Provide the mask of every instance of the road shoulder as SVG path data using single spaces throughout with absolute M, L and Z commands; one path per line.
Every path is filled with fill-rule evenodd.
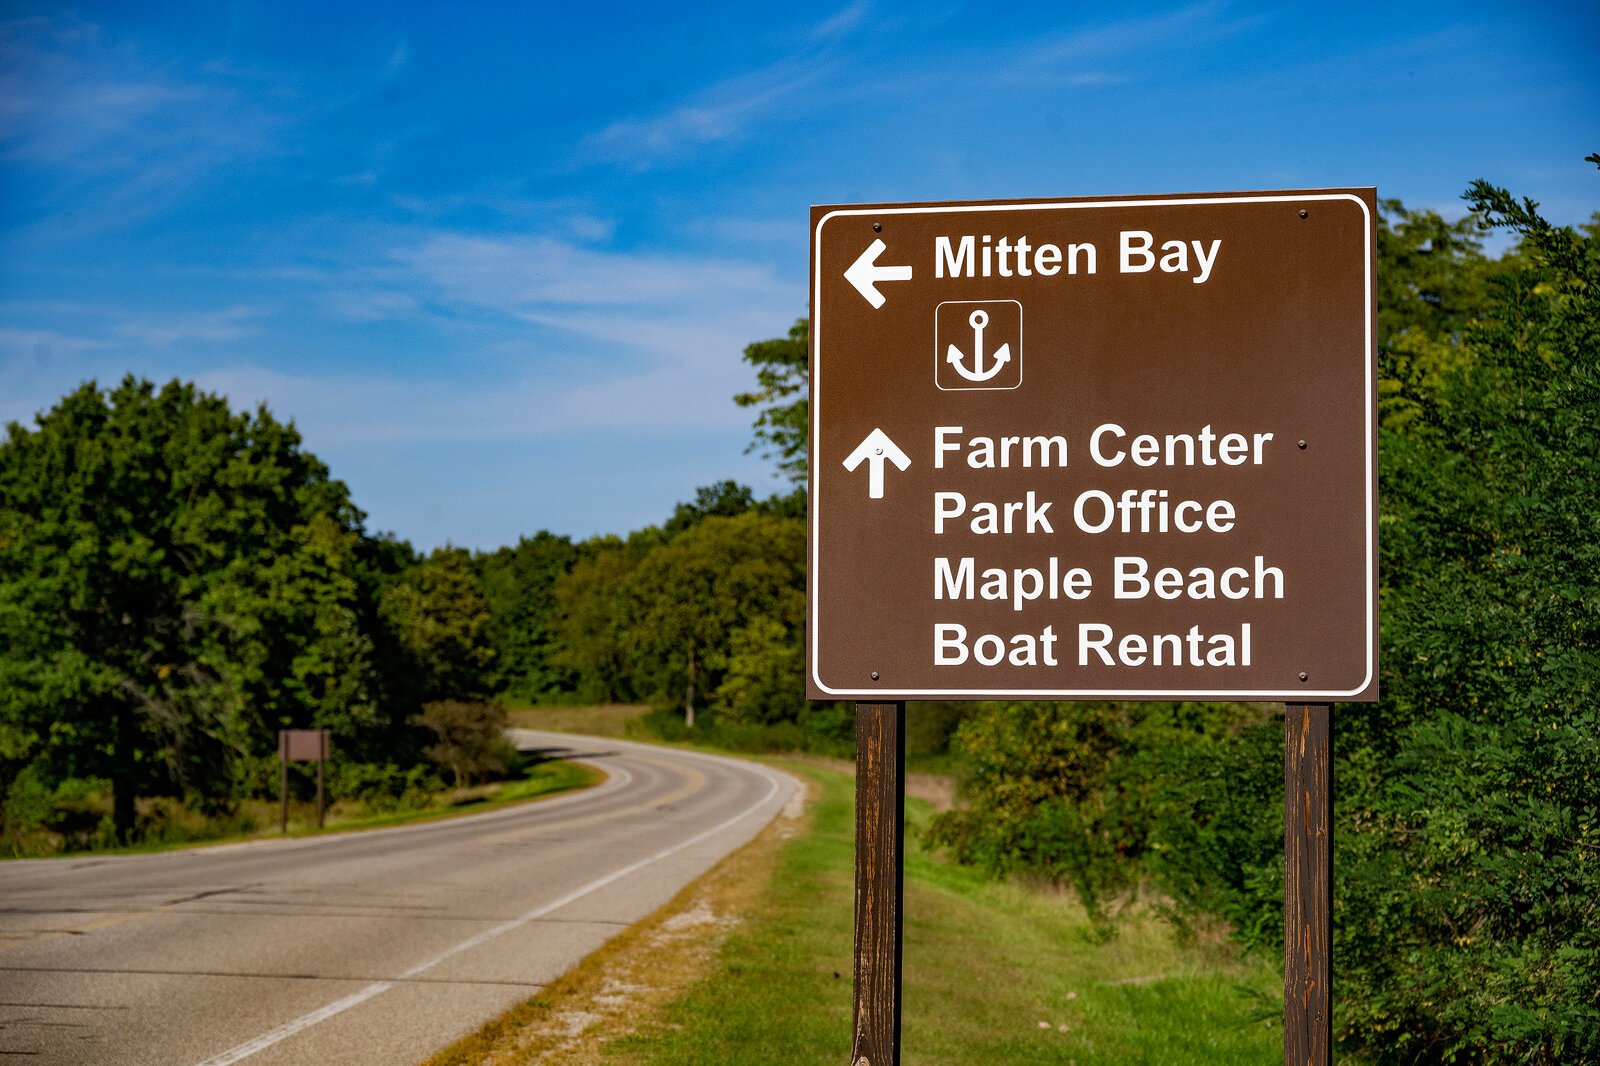
M 422 1066 L 508 1066 L 536 1062 L 553 1066 L 575 1066 L 600 1063 L 610 1043 L 661 1022 L 666 1007 L 712 968 L 727 936 L 739 925 L 774 875 L 787 842 L 808 832 L 816 784 L 798 773 L 802 785 L 779 815 L 748 842 L 689 885 L 649 917 L 616 936 L 540 993 L 427 1059 Z

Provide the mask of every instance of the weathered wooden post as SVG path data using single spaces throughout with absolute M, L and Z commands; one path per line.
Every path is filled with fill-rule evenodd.
M 1331 939 L 1332 883 L 1332 729 L 1330 704 L 1285 704 L 1285 974 L 1284 1033 L 1286 1066 L 1327 1066 L 1331 1061 L 1332 1034 Z
M 905 703 L 856 703 L 856 802 L 854 996 L 852 1059 L 853 1066 L 897 1066 L 899 1060 L 901 993 L 905 748 Z
M 318 730 L 319 747 L 317 771 L 317 826 L 319 830 L 325 828 L 325 770 L 328 757 L 329 735 L 329 730 Z
M 280 730 L 278 738 L 279 742 L 280 774 L 280 833 L 287 834 L 288 809 L 288 766 L 289 762 L 288 749 L 288 731 Z

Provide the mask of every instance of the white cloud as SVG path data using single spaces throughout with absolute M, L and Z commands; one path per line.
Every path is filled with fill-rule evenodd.
M 819 41 L 827 41 L 845 37 L 863 25 L 872 11 L 872 4 L 867 0 L 856 0 L 808 30 L 807 37 Z
M 283 93 L 214 69 L 183 70 L 181 65 L 152 59 L 127 41 L 111 40 L 95 26 L 67 19 L 34 19 L 0 26 L 0 160 L 13 169 L 12 189 L 22 214 L 41 213 L 53 233 L 81 234 L 123 229 L 183 201 L 198 181 L 276 149 L 276 140 L 291 119 L 283 107 Z M 272 98 L 277 111 L 263 103 Z M 60 205 L 73 207 L 63 216 Z
M 424 233 L 389 252 L 390 263 L 335 298 L 347 312 L 367 318 L 429 319 L 444 326 L 433 339 L 441 367 L 469 365 L 472 358 L 490 355 L 471 379 L 434 375 L 420 380 L 400 373 L 286 374 L 251 365 L 204 373 L 201 383 L 245 405 L 264 400 L 320 440 L 363 446 L 415 441 L 530 440 L 577 431 L 673 431 L 744 427 L 751 417 L 730 401 L 751 379 L 739 355 L 751 341 L 783 333 L 802 304 L 796 286 L 778 280 L 769 267 L 735 260 L 603 251 L 546 236 L 492 237 L 444 231 Z M 471 356 L 452 352 L 461 343 L 470 346 Z
M 549 237 L 492 237 L 442 231 L 391 254 L 415 279 L 451 302 L 493 310 L 517 319 L 537 317 L 543 308 L 580 306 L 673 308 L 706 301 L 721 304 L 739 296 L 774 297 L 789 290 L 774 280 L 769 267 L 744 262 L 649 254 L 600 251 Z
M 620 164 L 643 170 L 682 159 L 705 146 L 739 137 L 763 121 L 782 114 L 789 105 L 820 80 L 824 72 L 809 64 L 787 61 L 713 85 L 691 99 L 654 116 L 619 120 L 582 139 L 575 154 L 577 164 Z
M 114 327 L 114 334 L 125 341 L 151 348 L 168 348 L 184 342 L 193 341 L 219 344 L 256 336 L 260 330 L 250 321 L 262 315 L 259 309 L 242 305 L 211 312 L 195 312 L 163 317 L 140 316 L 122 321 Z

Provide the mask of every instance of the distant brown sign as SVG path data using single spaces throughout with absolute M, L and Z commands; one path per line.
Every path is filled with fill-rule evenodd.
M 286 761 L 324 761 L 328 755 L 329 730 L 292 730 L 280 730 L 280 757 Z
M 813 208 L 808 688 L 812 698 L 892 699 L 1017 697 L 1324 701 L 1377 699 L 1374 189 L 994 203 L 895 204 Z

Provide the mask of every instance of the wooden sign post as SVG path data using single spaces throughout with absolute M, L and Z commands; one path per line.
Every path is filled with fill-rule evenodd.
M 857 754 L 856 759 L 855 945 L 852 1062 L 856 1066 L 894 1066 L 899 1063 L 901 993 L 905 751 L 905 703 L 856 703 Z
M 1286 1066 L 1326 1066 L 1331 1060 L 1332 1035 L 1331 954 L 1332 868 L 1332 725 L 1330 704 L 1285 704 L 1285 924 L 1284 1037 Z
M 1368 188 L 992 202 L 854 205 L 812 208 L 806 688 L 811 699 L 858 701 L 858 822 L 855 1062 L 883 1066 L 897 1062 L 905 700 L 1218 700 L 1286 703 L 1286 1064 L 1322 1066 L 1329 1051 L 1329 704 L 1378 699 L 1375 287 L 1376 190 Z
M 324 829 L 325 813 L 325 768 L 329 753 L 330 730 L 279 730 L 280 783 L 280 831 L 287 834 L 288 810 L 288 766 L 291 761 L 315 761 L 317 765 L 317 829 Z

